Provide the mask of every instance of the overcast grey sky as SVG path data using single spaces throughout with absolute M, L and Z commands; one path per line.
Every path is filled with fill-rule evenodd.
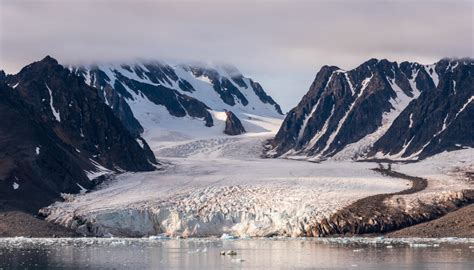
M 42 1 L 0 0 L 0 68 L 14 74 L 23 66 L 50 54 L 64 64 L 97 61 L 124 61 L 136 58 L 162 59 L 176 61 L 194 61 L 227 62 L 235 65 L 245 74 L 261 82 L 263 86 L 282 106 L 285 111 L 296 105 L 308 89 L 316 73 L 323 64 L 335 65 L 345 69 L 350 69 L 372 57 L 400 61 L 407 60 L 431 63 L 442 57 L 473 57 L 474 38 L 473 25 L 474 2 L 470 0 L 432 1 L 403 0 L 399 1 L 368 0 L 310 1 L 129 1 L 48 0 Z

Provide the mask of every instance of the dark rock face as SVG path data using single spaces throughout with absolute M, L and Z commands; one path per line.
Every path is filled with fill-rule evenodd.
M 82 79 L 61 66 L 52 57 L 47 57 L 42 60 L 25 67 L 17 75 L 9 75 L 4 79 L 0 89 L 0 114 L 3 120 L 0 126 L 0 171 L 1 201 L 23 210 L 34 211 L 58 198 L 61 193 L 76 193 L 83 189 L 91 189 L 97 183 L 89 179 L 86 171 L 93 172 L 99 170 L 98 165 L 110 170 L 147 171 L 154 170 L 155 157 L 144 140 L 131 135 L 109 107 L 102 102 L 95 88 L 87 86 Z
M 206 105 L 198 100 L 178 92 L 178 91 L 159 85 L 153 85 L 130 79 L 118 73 L 116 75 L 120 82 L 116 81 L 115 85 L 123 88 L 121 82 L 130 89 L 137 95 L 142 94 L 149 100 L 157 105 L 161 105 L 165 106 L 169 113 L 174 116 L 181 117 L 188 115 L 192 117 L 200 118 L 204 119 L 206 126 L 213 126 L 213 119 L 207 109 L 209 109 Z
M 388 155 L 402 157 L 408 157 L 416 154 L 421 158 L 446 150 L 456 149 L 456 145 L 473 146 L 474 136 L 466 130 L 473 130 L 473 122 L 472 102 L 473 90 L 472 59 L 442 60 L 435 65 L 429 66 L 406 62 L 400 63 L 371 59 L 353 70 L 343 71 L 336 67 L 324 66 L 317 75 L 309 91 L 295 108 L 290 111 L 272 143 L 271 156 L 302 155 L 323 159 L 337 155 L 344 149 L 340 155 L 352 155 L 351 158 Z M 442 129 L 445 116 L 450 126 L 437 136 L 447 136 L 445 140 L 433 140 L 433 136 Z M 453 94 L 453 84 L 456 84 L 457 94 Z M 463 105 L 467 106 L 461 111 Z M 426 145 L 425 149 L 419 152 Z
M 194 66 L 185 67 L 188 69 L 197 77 L 207 77 L 211 82 L 215 91 L 219 94 L 222 100 L 227 104 L 233 106 L 238 102 L 244 105 L 248 105 L 248 101 L 246 98 L 231 82 L 228 78 L 221 78 L 216 70 L 200 67 Z M 240 83 L 244 82 L 241 80 L 236 80 Z
M 17 208 L 32 211 L 51 202 L 58 197 L 60 192 L 75 193 L 80 191 L 78 184 L 88 189 L 92 187 L 92 183 L 85 174 L 84 169 L 92 169 L 88 162 L 75 151 L 73 147 L 62 142 L 53 130 L 53 126 L 45 126 L 41 118 L 30 104 L 25 103 L 18 93 L 4 84 L 0 88 L 0 113 L 2 117 L 0 128 L 0 198 L 1 204 L 7 204 Z
M 403 152 L 402 157 L 407 157 L 416 153 L 421 159 L 441 152 L 455 150 L 464 147 L 474 147 L 474 60 L 466 60 L 450 61 L 445 59 L 438 62 L 435 67 L 439 77 L 439 82 L 436 88 L 431 89 L 422 93 L 419 98 L 413 101 L 394 122 L 388 131 L 374 145 L 370 154 L 382 153 L 391 155 Z
M 267 103 L 273 105 L 275 109 L 279 114 L 283 114 L 280 106 L 275 102 L 271 96 L 267 95 L 260 84 L 250 79 L 250 82 L 251 86 L 255 93 L 263 103 Z
M 230 111 L 226 111 L 227 120 L 226 118 L 224 133 L 228 135 L 239 135 L 245 133 L 246 131 L 241 122 L 235 114 Z

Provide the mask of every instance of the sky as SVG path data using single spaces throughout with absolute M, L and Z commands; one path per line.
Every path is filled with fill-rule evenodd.
M 307 91 L 317 72 L 324 65 L 334 65 L 344 69 L 351 69 L 371 58 L 386 58 L 393 61 L 415 61 L 425 64 L 431 64 L 443 57 L 474 57 L 474 0 L 417 1 L 413 0 L 388 1 L 383 0 L 285 1 L 205 1 L 95 0 L 0 0 L 0 68 L 9 73 L 16 73 L 22 67 L 49 54 L 65 64 L 82 64 L 94 62 L 124 62 L 136 59 L 161 59 L 172 63 L 194 61 L 233 64 L 244 74 L 260 82 L 266 91 L 287 111 L 296 105 Z

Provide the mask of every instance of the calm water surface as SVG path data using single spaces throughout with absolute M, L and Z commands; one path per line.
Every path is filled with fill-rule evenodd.
M 268 239 L 232 240 L 208 239 L 173 240 L 129 239 L 55 239 L 0 238 L 0 269 L 385 269 L 474 269 L 474 239 L 426 240 L 421 242 L 410 239 L 403 240 L 377 239 L 331 239 L 327 240 L 287 239 L 272 240 Z M 237 256 L 220 256 L 220 250 L 231 250 L 237 251 Z

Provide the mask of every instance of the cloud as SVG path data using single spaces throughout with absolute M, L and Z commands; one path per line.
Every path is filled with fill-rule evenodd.
M 245 73 L 260 81 L 270 94 L 287 110 L 294 106 L 306 92 L 318 69 L 325 64 L 336 65 L 347 70 L 354 67 L 371 57 L 384 58 L 398 61 L 409 60 L 429 63 L 446 56 L 473 56 L 473 1 L 467 1 L 254 1 L 58 1 L 22 1 L 0 0 L 0 66 L 10 72 L 16 72 L 22 66 L 50 54 L 63 63 L 78 63 L 102 61 L 125 61 L 137 58 L 163 59 L 173 61 L 215 61 L 232 63 Z

